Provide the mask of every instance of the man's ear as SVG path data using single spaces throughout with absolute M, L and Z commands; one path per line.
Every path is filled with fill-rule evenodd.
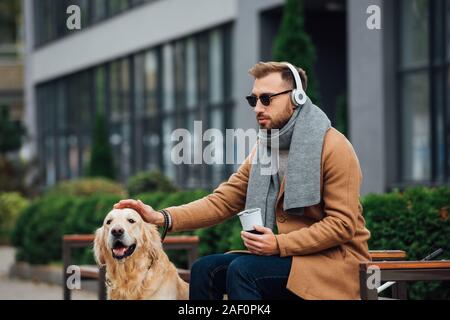
M 95 234 L 94 245 L 94 256 L 96 261 L 98 265 L 104 265 L 105 263 L 105 249 L 104 232 L 104 228 L 102 227 L 98 229 L 97 230 Z

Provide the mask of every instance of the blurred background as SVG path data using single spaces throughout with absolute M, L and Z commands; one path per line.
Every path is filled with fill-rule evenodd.
M 336 128 L 347 136 L 356 150 L 364 176 L 361 194 L 368 224 L 374 230 L 371 248 L 407 249 L 413 259 L 426 255 L 437 242 L 448 247 L 449 240 L 441 237 L 450 230 L 448 219 L 450 164 L 450 0 L 0 0 L 0 187 L 4 200 L 3 221 L 9 221 L 3 234 L 12 233 L 21 260 L 43 263 L 60 259 L 59 247 L 48 258 L 39 259 L 46 254 L 26 245 L 26 222 L 33 216 L 29 204 L 44 207 L 42 214 L 70 207 L 64 202 L 56 209 L 43 199 L 59 193 L 59 202 L 64 196 L 83 197 L 99 191 L 121 198 L 145 193 L 154 207 L 181 204 L 205 195 L 237 169 L 232 165 L 174 165 L 169 158 L 172 146 L 170 135 L 175 128 L 186 128 L 192 132 L 196 120 L 203 120 L 203 129 L 255 128 L 256 121 L 244 98 L 251 92 L 253 80 L 246 71 L 259 61 L 289 61 L 306 70 L 309 78 L 308 94 L 317 105 L 324 110 Z M 81 211 L 97 212 L 95 218 L 86 217 L 86 225 L 74 227 L 74 218 L 62 226 L 48 228 L 62 230 L 54 238 L 70 232 L 92 232 L 116 198 L 91 202 L 92 207 L 77 207 L 74 217 Z M 229 237 L 220 246 L 210 243 L 200 252 L 209 253 L 240 245 L 227 230 L 219 230 L 203 237 Z M 69 30 L 67 7 L 74 4 L 81 9 L 81 30 Z M 374 13 L 366 11 L 371 4 L 380 7 L 381 29 L 368 29 L 367 21 Z M 448 290 L 443 292 L 425 289 L 413 297 L 448 296 Z M 174 198 L 169 201 L 164 197 L 168 192 Z M 380 224 L 384 216 L 390 225 Z M 412 211 L 418 220 L 409 219 Z M 17 218 L 23 226 L 15 227 Z
M 22 121 L 27 133 L 20 154 L 22 159 L 35 162 L 34 179 L 38 174 L 40 186 L 52 186 L 58 181 L 87 175 L 96 113 L 103 112 L 113 155 L 115 179 L 123 181 L 138 171 L 158 169 L 184 188 L 213 188 L 234 170 L 228 166 L 188 165 L 174 166 L 170 160 L 170 133 L 176 128 L 193 129 L 193 120 L 203 120 L 203 129 L 248 128 L 255 126 L 254 117 L 242 98 L 251 91 L 252 80 L 246 71 L 257 62 L 286 58 L 306 69 L 311 80 L 311 97 L 327 114 L 335 126 L 349 137 L 359 157 L 365 178 L 362 193 L 381 192 L 418 183 L 430 185 L 449 183 L 449 98 L 450 17 L 449 0 L 407 0 L 385 1 L 305 0 L 298 11 L 293 10 L 282 29 L 284 0 L 188 0 L 145 1 L 141 0 L 53 0 L 29 1 L 1 0 L 0 106 L 7 107 L 11 121 Z M 381 8 L 382 30 L 369 30 L 366 24 L 368 6 L 374 4 Z M 71 3 L 81 7 L 81 30 L 68 30 L 66 9 Z

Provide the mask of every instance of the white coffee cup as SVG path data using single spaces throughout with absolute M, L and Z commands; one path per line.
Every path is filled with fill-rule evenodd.
M 251 208 L 253 209 L 248 209 L 238 213 L 244 232 L 245 231 L 256 233 L 254 226 L 256 225 L 263 226 L 262 217 L 260 208 Z

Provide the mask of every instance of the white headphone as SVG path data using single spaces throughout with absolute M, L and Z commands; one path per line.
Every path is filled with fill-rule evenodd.
M 291 64 L 286 62 L 282 62 L 290 69 L 295 81 L 295 85 L 296 89 L 292 90 L 291 96 L 291 100 L 295 107 L 298 107 L 304 104 L 305 104 L 306 100 L 307 100 L 307 96 L 303 88 L 300 76 L 297 69 Z

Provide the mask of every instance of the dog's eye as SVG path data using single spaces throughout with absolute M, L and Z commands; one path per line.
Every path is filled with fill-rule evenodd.
M 110 219 L 106 221 L 106 224 L 109 225 L 111 224 L 112 220 L 113 219 Z
M 135 223 L 135 220 L 131 219 L 128 219 L 128 222 L 132 224 Z

